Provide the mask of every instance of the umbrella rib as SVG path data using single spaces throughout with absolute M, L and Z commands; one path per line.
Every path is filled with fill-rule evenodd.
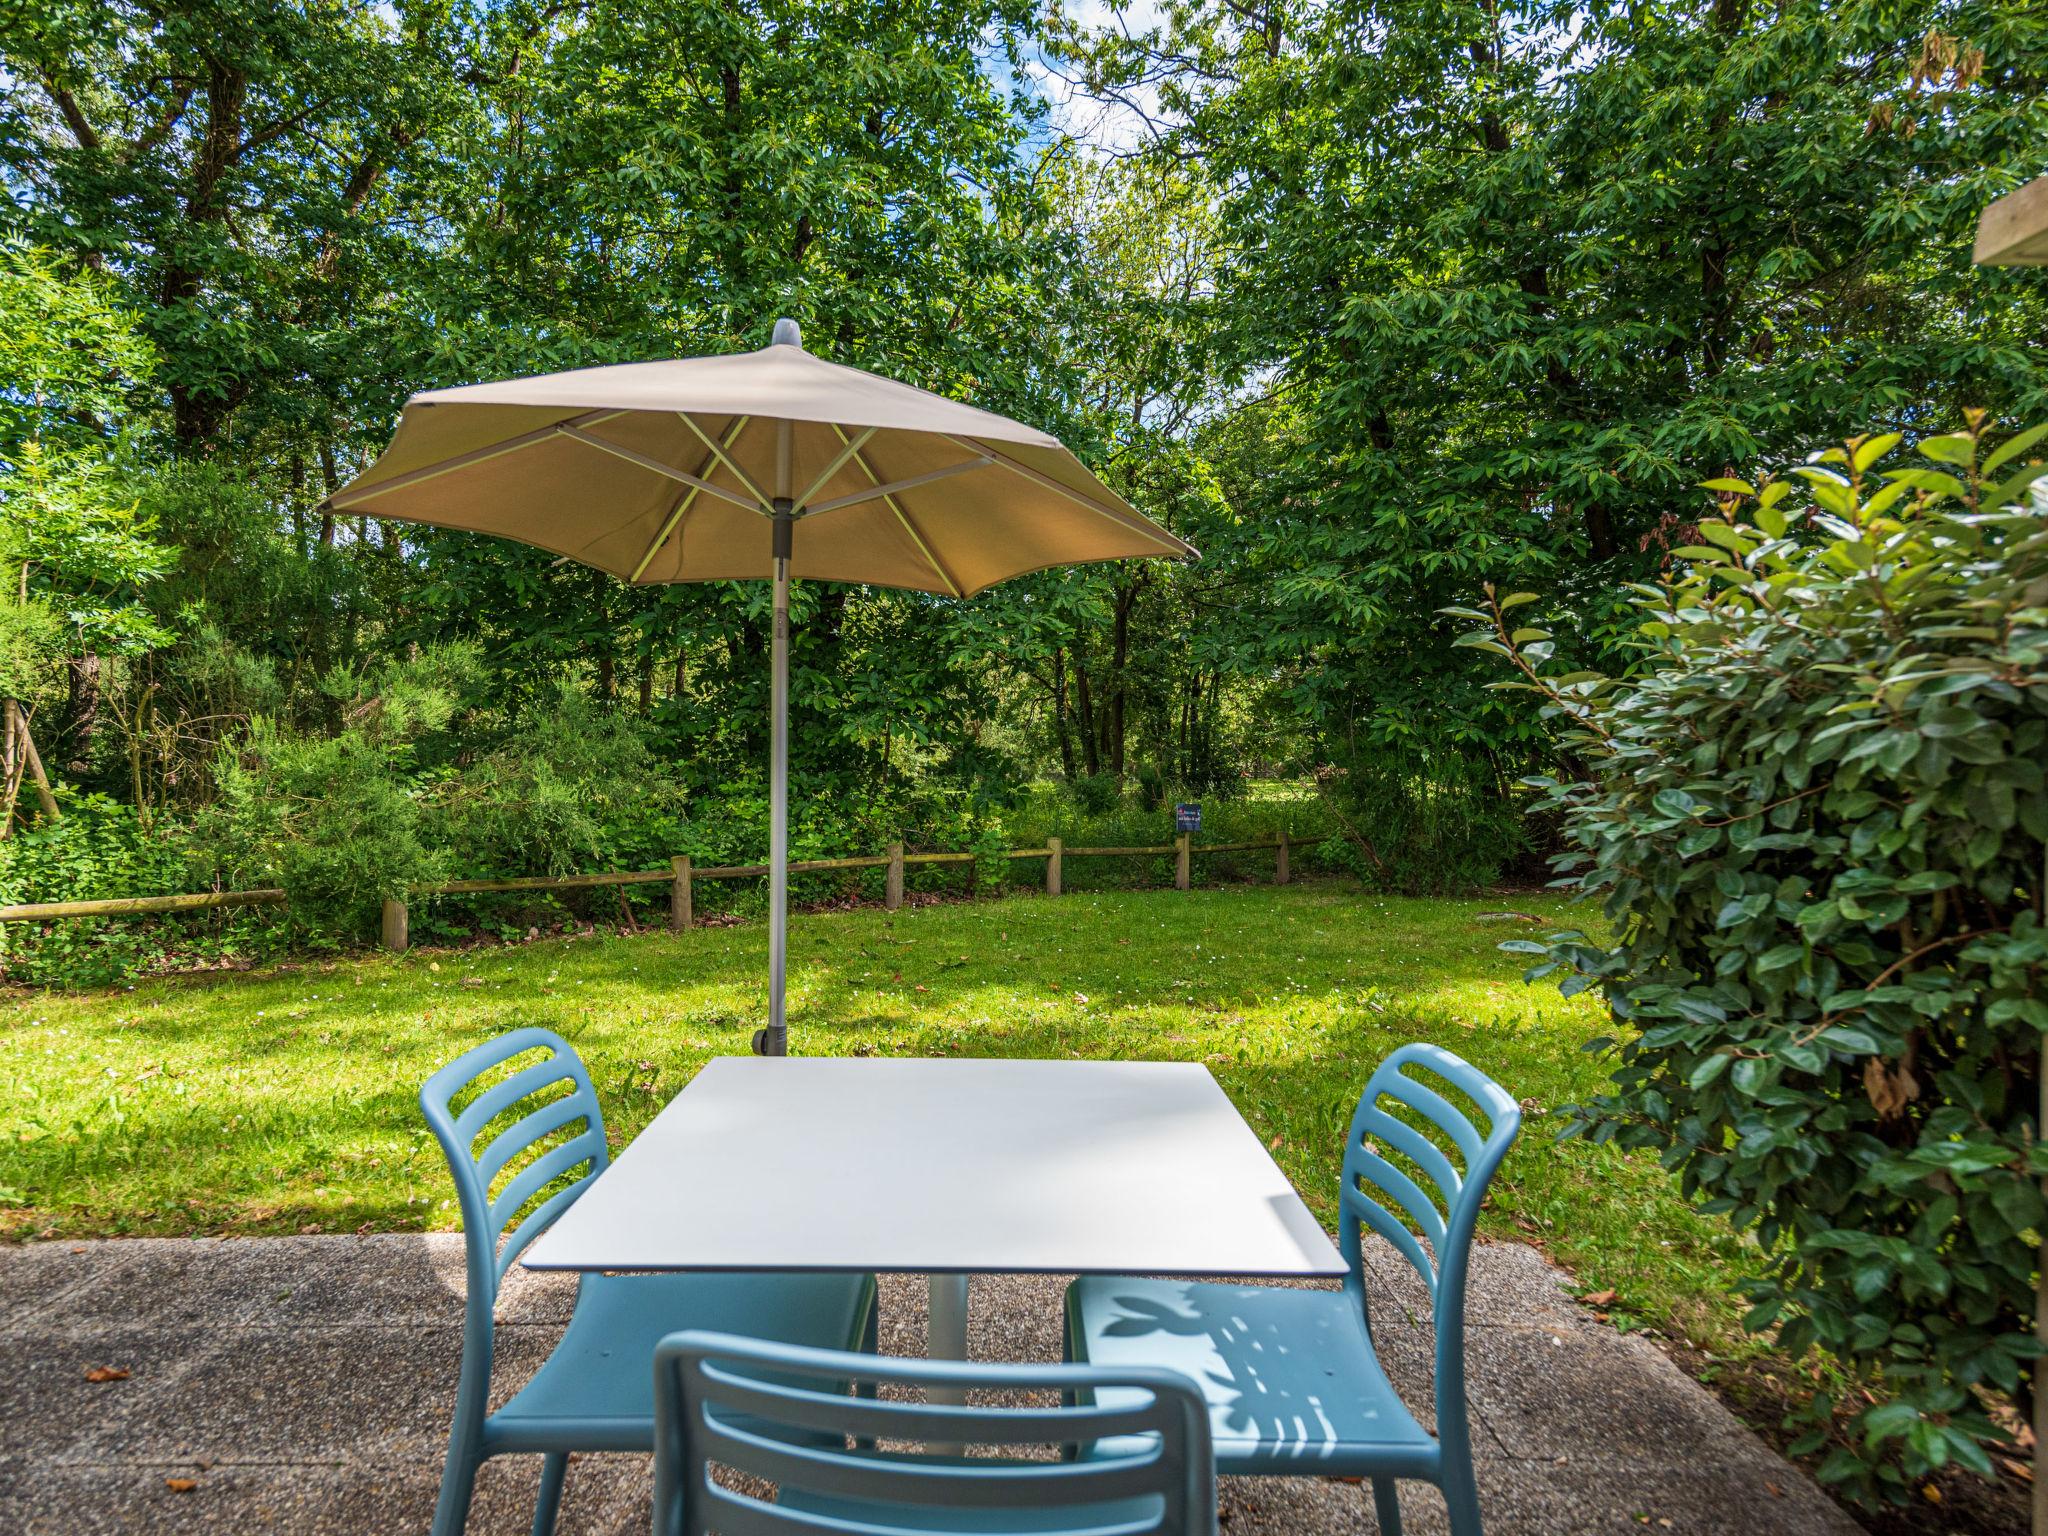
M 573 427 L 558 428 L 561 434 L 589 446 L 724 500 L 751 512 L 759 509 L 746 500 L 711 483 L 652 457 Z
M 880 497 L 887 498 L 898 492 L 980 468 L 992 462 L 992 457 L 984 453 L 974 459 L 885 484 L 878 484 L 864 491 L 852 493 L 817 504 L 807 509 L 807 515 L 817 515 Z
M 704 432 L 688 411 L 676 412 L 718 462 L 724 466 L 759 503 L 758 510 L 772 516 L 774 512 L 773 504 L 757 485 L 710 435 Z
M 328 504 L 338 511 L 351 509 L 369 500 L 550 439 L 563 432 L 585 425 L 595 425 L 629 413 L 624 410 L 599 409 L 584 412 L 560 422 L 517 435 L 509 439 L 395 476 L 391 479 L 359 490 L 346 490 L 328 498 Z
M 957 446 L 986 455 L 988 460 L 1124 527 L 1159 542 L 1163 540 L 1171 554 L 1183 557 L 1193 556 L 1196 552 L 1192 546 L 1144 520 L 1135 524 L 1129 516 L 1102 504 L 1046 474 L 1031 468 L 977 440 L 955 437 L 950 434 L 939 434 Z
M 857 438 L 848 441 L 835 422 L 834 430 L 842 442 L 841 451 L 794 504 L 795 510 L 800 513 L 806 510 L 811 497 L 824 487 L 849 459 L 855 457 L 869 440 L 876 434 L 878 428 L 870 427 L 863 430 Z
M 650 544 L 631 574 L 628 582 L 637 582 L 655 556 L 675 531 L 689 511 L 699 493 L 699 488 L 693 485 L 685 488 L 678 502 L 671 510 L 662 527 Z M 726 435 L 724 447 L 730 448 L 750 421 L 751 417 L 739 416 Z M 700 475 L 708 473 L 714 462 L 708 454 L 699 471 Z
M 884 494 L 882 499 L 914 542 L 920 552 L 945 585 L 949 594 L 957 598 L 963 595 L 960 585 L 935 554 L 918 528 L 892 494 Z M 856 444 L 851 455 L 852 459 L 877 486 L 881 485 L 880 479 Z M 833 431 L 845 442 L 845 433 L 834 423 Z

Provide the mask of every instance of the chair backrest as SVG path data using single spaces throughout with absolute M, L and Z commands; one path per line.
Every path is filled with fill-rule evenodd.
M 1352 1272 L 1347 1285 L 1365 1306 L 1361 1229 L 1369 1226 L 1407 1259 L 1428 1291 L 1435 1328 L 1438 1437 L 1447 1450 L 1468 1448 L 1463 1365 L 1464 1303 L 1472 1237 L 1488 1184 L 1518 1133 L 1522 1113 L 1515 1098 L 1482 1072 L 1441 1047 L 1414 1042 L 1391 1053 L 1370 1077 L 1348 1129 L 1340 1196 L 1340 1246 Z M 1447 1087 L 1471 1103 L 1488 1122 L 1485 1132 L 1443 1091 Z
M 472 1322 L 480 1302 L 486 1328 L 499 1282 L 522 1250 L 574 1201 L 587 1181 L 605 1168 L 608 1156 L 601 1111 L 589 1075 L 572 1047 L 553 1031 L 531 1027 L 516 1030 L 473 1048 L 432 1075 L 420 1090 L 420 1107 L 447 1157 L 456 1187 L 465 1237 Z M 493 1071 L 527 1055 L 533 1058 L 508 1073 L 478 1086 Z
M 655 1356 L 656 1536 L 841 1536 L 916 1531 L 1047 1536 L 1211 1536 L 1216 1528 L 1214 1465 L 1206 1406 L 1192 1381 L 1165 1369 L 994 1365 L 895 1359 L 786 1345 L 707 1332 L 684 1332 L 661 1341 Z M 1039 1395 L 1041 1406 L 968 1406 L 910 1401 L 933 1389 Z M 888 1398 L 845 1395 L 848 1385 L 896 1392 Z M 744 1475 L 745 1481 L 714 1476 L 716 1466 Z M 1075 1460 L 1074 1451 L 1094 1446 L 1097 1456 Z

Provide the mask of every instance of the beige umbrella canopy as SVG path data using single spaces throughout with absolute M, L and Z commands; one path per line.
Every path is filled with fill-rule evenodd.
M 336 509 L 503 535 L 543 547 L 636 583 L 771 578 L 777 499 L 800 526 L 791 551 L 790 575 L 968 596 L 1010 577 L 1055 565 L 1147 555 L 1189 556 L 1193 549 L 1133 510 L 1045 432 L 906 385 L 814 358 L 797 343 L 795 325 L 782 322 L 775 345 L 747 354 L 622 365 L 422 393 L 409 400 L 393 444 L 371 468 L 331 499 Z
M 791 577 L 891 586 L 965 598 L 1007 578 L 1052 566 L 1140 556 L 1194 557 L 1193 548 L 1136 512 L 1047 433 L 904 384 L 814 358 L 802 349 L 796 324 L 779 320 L 771 346 L 753 353 L 622 365 L 422 393 L 409 400 L 391 446 L 367 471 L 329 498 L 333 509 L 499 535 L 536 545 L 638 584 L 728 579 L 774 580 L 770 1020 L 757 1045 L 772 1055 L 785 1049 L 787 692 L 787 597 Z

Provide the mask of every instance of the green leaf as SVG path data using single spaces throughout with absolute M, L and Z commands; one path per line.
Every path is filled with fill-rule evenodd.
M 1756 494 L 1755 489 L 1748 481 L 1725 477 L 1698 482 L 1698 488 L 1716 492 L 1735 493 L 1751 496 Z
M 1987 478 L 1992 475 L 2006 463 L 2048 437 L 2048 422 L 2043 422 L 2016 434 L 1984 458 L 1979 472 Z
M 1852 457 L 1853 468 L 1860 474 L 1898 445 L 1903 439 L 1903 433 L 1891 432 L 1876 435 L 1867 439 L 1857 447 Z
M 1940 463 L 1968 467 L 1974 460 L 1976 448 L 1975 439 L 1966 433 L 1954 433 L 1920 439 L 1916 446 L 1917 450 L 1926 457 Z

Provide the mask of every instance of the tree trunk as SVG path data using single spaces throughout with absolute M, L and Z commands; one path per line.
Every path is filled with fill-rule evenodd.
M 1111 772 L 1121 780 L 1125 772 L 1126 756 L 1127 673 L 1129 656 L 1131 619 L 1138 594 L 1145 581 L 1141 573 L 1119 589 L 1114 610 L 1111 668 L 1112 687 L 1103 712 L 1104 752 Z
M 1082 745 L 1084 766 L 1087 775 L 1093 777 L 1101 771 L 1100 744 L 1091 694 L 1090 678 L 1085 666 L 1077 656 L 1074 665 L 1075 690 L 1078 731 Z
M 69 658 L 67 665 L 67 698 L 63 736 L 67 752 L 67 770 L 75 776 L 83 776 L 89 772 L 98 727 L 101 696 L 101 657 L 90 651 Z
M 1055 731 L 1065 778 L 1071 783 L 1075 777 L 1075 757 L 1068 719 L 1068 694 L 1064 648 L 1056 647 L 1053 653 L 1053 682 Z
M 651 653 L 643 653 L 639 660 L 638 687 L 638 712 L 644 717 L 651 713 L 654 693 L 654 668 Z

